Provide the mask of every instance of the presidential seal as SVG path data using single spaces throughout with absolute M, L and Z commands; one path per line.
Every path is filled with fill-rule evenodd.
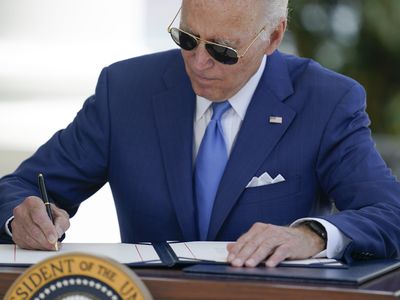
M 13 284 L 8 291 L 4 299 L 7 300 L 41 300 L 45 299 L 66 300 L 101 300 L 105 299 L 118 300 L 130 300 L 153 299 L 148 290 L 137 275 L 133 271 L 117 262 L 110 259 L 83 253 L 69 253 L 52 257 L 32 266 L 23 273 Z

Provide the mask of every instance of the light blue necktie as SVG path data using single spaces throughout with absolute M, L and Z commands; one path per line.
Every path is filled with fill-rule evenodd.
M 208 125 L 199 149 L 196 162 L 195 171 L 195 182 L 198 224 L 199 236 L 200 240 L 206 240 L 213 206 L 218 187 L 228 159 L 228 157 L 221 120 L 222 115 L 231 107 L 228 101 L 217 103 L 212 103 L 213 113 L 211 120 Z

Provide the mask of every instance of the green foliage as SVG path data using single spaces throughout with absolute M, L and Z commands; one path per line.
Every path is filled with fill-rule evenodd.
M 400 134 L 400 0 L 394 0 L 304 0 L 290 0 L 289 34 L 296 44 L 299 55 L 312 58 L 327 67 L 358 80 L 366 88 L 368 97 L 368 112 L 372 120 L 372 127 L 375 132 L 379 133 Z

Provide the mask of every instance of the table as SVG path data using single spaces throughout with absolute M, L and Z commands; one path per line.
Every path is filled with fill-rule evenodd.
M 147 286 L 155 299 L 227 299 L 278 299 L 282 300 L 293 299 L 335 299 L 357 300 L 388 299 L 400 299 L 400 268 L 383 276 L 358 286 L 344 286 L 324 284 L 307 284 L 287 283 L 278 281 L 242 280 L 233 279 L 200 275 L 187 274 L 178 269 L 133 269 L 140 277 Z M 2 299 L 9 287 L 14 281 L 25 269 L 23 268 L 0 267 L 0 299 Z

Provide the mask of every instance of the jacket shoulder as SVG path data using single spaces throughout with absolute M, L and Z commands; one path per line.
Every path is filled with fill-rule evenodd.
M 323 66 L 311 59 L 307 58 L 298 57 L 294 55 L 282 54 L 283 57 L 287 64 L 290 75 L 295 86 L 300 84 L 315 88 L 331 89 L 337 91 L 341 89 L 348 90 L 356 85 L 361 86 L 357 81 L 345 75 L 338 73 Z

